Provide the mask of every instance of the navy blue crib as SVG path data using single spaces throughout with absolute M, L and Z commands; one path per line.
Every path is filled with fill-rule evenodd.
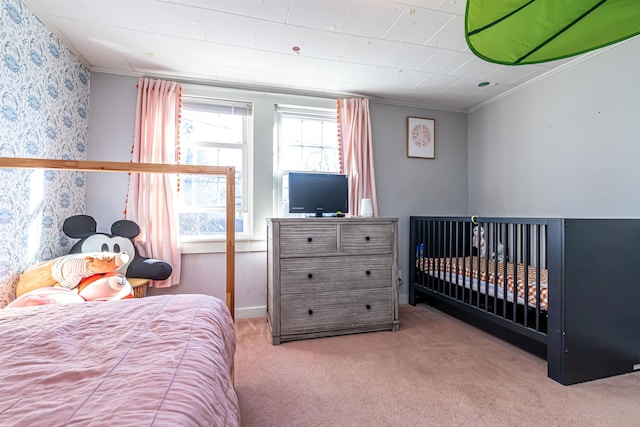
M 481 328 L 547 360 L 549 377 L 563 384 L 567 385 L 640 370 L 640 288 L 640 220 L 634 219 L 499 218 L 485 217 L 439 217 L 411 216 L 410 224 L 409 304 L 426 303 Z

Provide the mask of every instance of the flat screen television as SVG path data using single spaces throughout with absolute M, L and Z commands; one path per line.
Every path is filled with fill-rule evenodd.
M 345 175 L 321 173 L 309 173 L 291 172 L 288 177 L 289 195 L 289 213 L 312 214 L 319 217 L 327 215 L 333 216 L 339 212 L 343 214 L 348 213 L 348 177 Z

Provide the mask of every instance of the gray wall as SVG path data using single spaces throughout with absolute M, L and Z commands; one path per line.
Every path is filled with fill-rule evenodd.
M 499 216 L 584 217 L 638 217 L 640 213 L 640 169 L 638 165 L 640 153 L 640 39 L 637 37 L 531 85 L 496 102 L 469 114 L 469 205 L 471 214 Z
M 405 282 L 408 275 L 408 219 L 410 215 L 426 215 L 465 214 L 467 210 L 467 174 L 466 170 L 467 114 L 381 104 L 370 103 L 378 200 L 380 216 L 399 217 L 399 267 Z M 273 214 L 273 147 L 274 105 L 278 103 L 335 107 L 335 99 L 326 99 L 209 87 L 200 89 L 214 96 L 254 101 L 254 139 L 252 171 L 254 234 L 251 239 L 253 244 L 243 249 L 243 242 L 237 242 L 236 277 L 236 304 L 238 317 L 262 315 L 266 305 L 266 238 L 265 219 Z M 130 153 L 133 140 L 137 78 L 93 72 L 91 99 L 88 158 L 94 160 L 130 161 Z M 149 295 L 164 293 L 205 293 L 224 298 L 224 256 L 220 253 L 192 253 L 183 255 L 181 284 L 173 289 L 149 289 Z M 128 179 L 126 174 L 95 174 L 88 177 L 87 213 L 97 219 L 99 231 L 109 232 L 112 222 L 122 219 Z M 436 160 L 408 158 L 406 154 L 406 116 L 432 118 L 436 120 Z M 400 302 L 406 302 L 408 298 L 407 286 L 400 287 Z
M 133 142 L 137 93 L 137 78 L 96 73 L 94 82 L 92 73 L 90 106 L 89 143 L 87 154 L 88 159 L 93 160 L 127 162 L 131 161 L 131 151 Z M 118 220 L 123 219 L 128 185 L 128 175 L 124 173 L 96 173 L 89 173 L 87 185 L 87 214 L 92 216 L 96 219 L 98 231 L 109 233 L 112 223 Z
M 400 303 L 408 302 L 408 276 L 409 216 L 414 215 L 466 215 L 468 211 L 467 202 L 467 114 L 383 104 L 372 102 L 370 106 L 374 159 L 379 210 L 379 217 L 399 217 L 399 233 L 398 264 L 404 284 L 400 288 Z M 435 119 L 435 159 L 407 158 L 407 116 Z

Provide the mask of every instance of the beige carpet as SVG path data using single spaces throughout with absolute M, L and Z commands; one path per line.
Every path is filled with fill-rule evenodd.
M 369 333 L 299 341 L 273 346 L 265 319 L 242 319 L 237 321 L 238 345 L 236 356 L 235 381 L 241 408 L 242 425 L 247 426 L 558 426 L 640 426 L 640 372 L 571 386 L 563 386 L 547 378 L 545 361 L 428 306 L 400 305 L 400 331 Z

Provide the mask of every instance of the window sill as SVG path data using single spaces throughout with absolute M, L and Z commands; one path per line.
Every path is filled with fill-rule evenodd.
M 226 240 L 208 240 L 206 241 L 202 241 L 180 242 L 181 254 L 223 253 L 226 251 Z M 262 239 L 252 239 L 248 237 L 238 237 L 235 242 L 235 252 L 262 252 L 266 251 L 266 240 Z

